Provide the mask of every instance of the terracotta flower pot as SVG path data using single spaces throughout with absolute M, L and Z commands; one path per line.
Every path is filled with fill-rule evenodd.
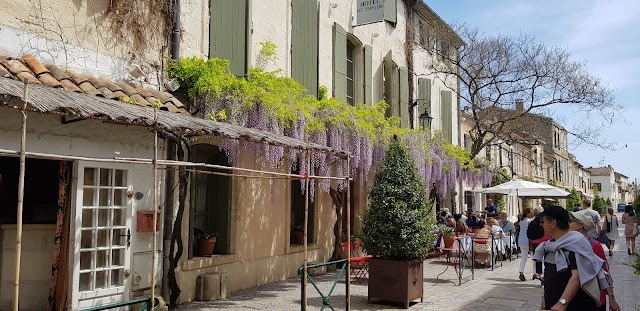
M 214 251 L 215 244 L 216 242 L 216 238 L 211 238 L 209 239 L 199 239 L 197 240 L 198 246 L 198 256 L 203 257 L 211 257 Z
M 444 236 L 444 247 L 447 248 L 452 248 L 454 244 L 456 238 L 448 236 Z
M 304 232 L 302 231 L 291 231 L 291 237 L 290 235 L 291 240 L 291 244 L 296 244 L 300 245 L 304 244 Z

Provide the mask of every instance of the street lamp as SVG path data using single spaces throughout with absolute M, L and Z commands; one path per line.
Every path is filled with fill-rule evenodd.
M 434 118 L 426 111 L 422 113 L 421 113 L 418 118 L 420 121 L 424 121 L 424 123 L 423 127 L 429 129 L 427 130 L 431 130 L 431 122 Z M 417 99 L 412 102 L 411 107 L 410 107 L 413 112 L 413 108 L 418 105 L 420 100 L 427 100 L 425 99 Z

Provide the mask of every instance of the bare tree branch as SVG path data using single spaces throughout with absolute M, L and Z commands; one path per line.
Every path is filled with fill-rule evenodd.
M 602 148 L 611 148 L 614 144 L 600 138 L 599 133 L 612 122 L 623 107 L 616 103 L 611 89 L 588 71 L 585 63 L 571 60 L 571 54 L 564 48 L 547 46 L 526 35 L 514 37 L 499 35 L 486 35 L 479 32 L 477 28 L 455 24 L 456 35 L 442 27 L 422 27 L 422 37 L 427 38 L 423 46 L 434 53 L 433 61 L 427 64 L 437 78 L 454 76 L 460 79 L 460 90 L 449 88 L 459 95 L 462 108 L 472 123 L 470 136 L 472 141 L 471 152 L 474 157 L 493 140 L 498 138 L 512 142 L 529 144 L 532 140 L 541 141 L 545 126 L 554 121 L 548 117 L 553 109 L 564 105 L 584 115 L 583 121 L 588 117 L 591 122 L 583 122 L 567 132 L 577 138 L 578 143 L 585 143 Z M 454 47 L 461 37 L 466 44 L 456 51 Z M 522 103 L 521 107 L 516 107 L 516 102 Z M 594 117 L 599 121 L 595 122 L 590 117 Z

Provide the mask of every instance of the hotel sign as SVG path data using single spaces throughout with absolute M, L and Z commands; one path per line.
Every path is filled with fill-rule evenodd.
M 371 23 L 380 22 L 384 20 L 384 0 L 357 0 L 357 25 L 361 25 Z

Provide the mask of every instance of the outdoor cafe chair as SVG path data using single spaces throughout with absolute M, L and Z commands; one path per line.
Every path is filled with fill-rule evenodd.
M 350 275 L 355 281 L 357 283 L 366 279 L 368 279 L 368 261 L 373 257 L 370 255 L 365 255 L 361 247 L 357 246 L 356 241 L 352 241 L 351 244 L 348 242 L 342 242 L 341 247 L 346 257 L 347 250 L 351 249 L 351 256 L 350 260 L 349 260 L 351 264 Z

